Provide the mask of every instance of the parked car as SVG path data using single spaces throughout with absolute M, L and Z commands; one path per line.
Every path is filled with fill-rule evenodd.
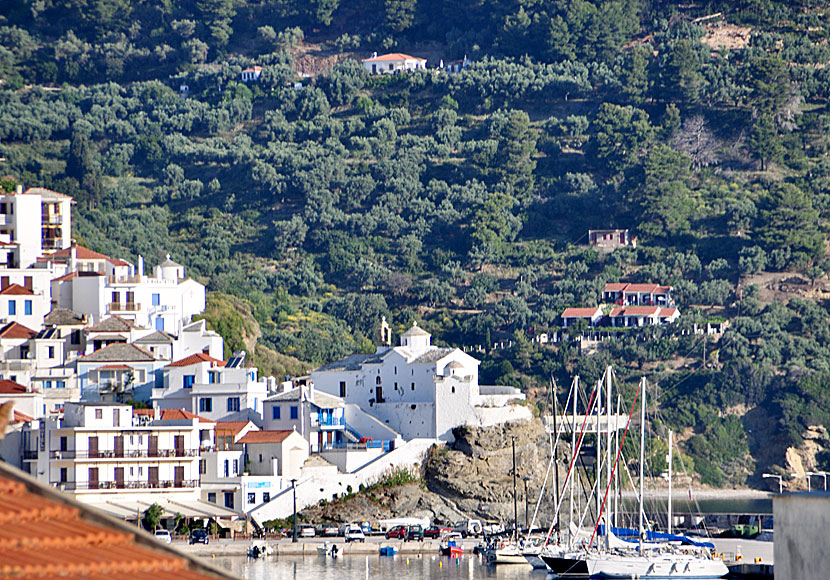
M 402 525 L 397 525 L 388 530 L 385 535 L 386 539 L 406 539 L 406 526 Z
M 317 527 L 316 532 L 317 535 L 323 537 L 328 537 L 337 536 L 339 532 L 338 528 L 335 524 L 331 523 L 327 523 L 325 524 L 321 524 Z
M 168 544 L 172 543 L 172 538 L 170 532 L 167 530 L 156 530 L 154 533 L 155 538 L 160 541 L 164 543 L 168 543 Z
M 343 523 L 345 524 L 341 524 L 338 528 L 338 536 L 343 537 L 344 537 L 349 528 L 354 524 L 347 523 Z
M 470 536 L 476 537 L 482 534 L 483 528 L 482 524 L 480 520 L 470 519 L 472 520 L 461 520 L 455 523 L 452 530 L 461 534 L 463 538 Z
M 300 537 L 315 537 L 316 534 L 314 526 L 309 525 L 301 527 L 299 533 Z
M 452 528 L 444 526 L 439 526 L 433 525 L 424 530 L 424 536 L 428 538 L 438 538 L 442 537 L 446 533 L 452 532 Z
M 356 523 L 348 528 L 345 534 L 345 542 L 365 542 L 365 535 L 361 529 Z
M 190 531 L 189 544 L 200 543 L 205 544 L 209 544 L 210 540 L 207 530 L 202 528 L 198 528 Z
M 424 531 L 422 525 L 412 525 L 407 528 L 406 537 L 407 540 L 416 541 L 424 541 Z

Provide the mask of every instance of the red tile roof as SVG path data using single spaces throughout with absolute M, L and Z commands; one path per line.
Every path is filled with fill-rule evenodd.
M 218 366 L 224 366 L 225 362 L 214 358 L 204 353 L 196 353 L 178 361 L 173 362 L 166 366 L 168 367 L 183 367 L 206 362 L 214 363 Z
M 0 393 L 5 394 L 25 394 L 31 392 L 24 386 L 19 384 L 14 381 L 9 380 L 5 379 L 0 379 Z
M 133 408 L 132 412 L 133 416 L 147 416 L 154 417 L 155 415 L 155 410 L 153 409 L 141 409 Z
M 17 284 L 12 284 L 0 291 L 0 295 L 34 295 L 34 293 L 29 289 Z
M 622 312 L 617 315 L 628 316 L 652 316 L 656 314 L 660 311 L 660 307 L 656 306 L 630 306 L 622 309 Z
M 95 370 L 129 370 L 132 368 L 127 365 L 119 364 L 112 364 L 108 365 L 104 365 L 96 368 Z
M 215 430 L 216 434 L 227 434 L 238 435 L 251 421 L 220 421 L 216 423 Z
M 250 431 L 237 442 L 246 444 L 253 443 L 278 443 L 283 441 L 295 431 L 291 430 L 263 430 L 259 431 Z
M 37 332 L 27 327 L 16 322 L 11 322 L 0 330 L 0 338 L 15 339 L 28 339 L 36 335 Z
M 589 308 L 568 308 L 562 313 L 561 318 L 582 318 L 584 317 L 593 318 L 594 316 L 601 315 L 601 310 L 597 307 Z
M 362 60 L 364 62 L 381 62 L 392 61 L 415 60 L 422 61 L 426 62 L 426 59 L 415 57 L 401 53 L 390 53 Z
M 656 284 L 649 284 L 629 284 L 625 291 L 627 293 L 652 293 L 656 291 L 660 287 Z
M 620 292 L 624 290 L 629 284 L 627 283 L 606 283 L 604 288 L 605 292 Z
M 102 579 L 129 578 L 133 580 L 232 578 L 220 570 L 204 564 L 192 557 L 178 553 L 124 523 L 113 519 L 51 489 L 11 466 L 0 465 L 0 577 L 9 576 L 19 580 L 33 578 L 73 578 Z
M 31 417 L 25 414 L 15 410 L 12 422 L 13 423 L 31 422 L 35 420 Z
M 183 409 L 163 409 L 161 413 L 161 420 L 186 420 L 197 419 L 201 422 L 206 423 L 214 423 L 216 422 L 199 416 Z
M 658 314 L 662 317 L 670 317 L 674 315 L 677 311 L 677 308 L 661 308 L 660 310 L 660 314 Z
M 73 245 L 76 251 L 76 259 L 90 260 L 99 259 L 112 261 L 111 257 L 91 250 L 82 246 Z M 57 251 L 52 254 L 52 257 L 61 258 L 71 258 L 71 248 L 66 248 Z

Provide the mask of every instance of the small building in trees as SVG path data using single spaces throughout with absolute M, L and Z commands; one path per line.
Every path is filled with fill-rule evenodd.
M 671 294 L 673 288 L 672 286 L 649 283 L 643 284 L 636 284 L 625 282 L 606 283 L 602 295 L 603 302 L 610 302 L 621 306 L 644 305 L 673 306 L 674 300 Z
M 663 325 L 674 323 L 679 318 L 680 314 L 678 308 L 667 308 L 656 306 L 630 306 L 614 308 L 609 315 L 609 319 L 613 327 L 637 327 Z
M 241 74 L 241 80 L 246 83 L 251 82 L 258 82 L 262 74 L 262 66 L 252 66 L 254 67 L 249 67 L 243 70 Z
M 636 247 L 636 237 L 633 237 L 628 229 L 609 229 L 605 230 L 589 230 L 588 235 L 590 245 L 605 250 L 612 251 L 617 248 L 625 246 Z
M 568 308 L 561 314 L 562 326 L 566 328 L 575 324 L 582 319 L 587 322 L 589 326 L 596 326 L 602 318 L 603 314 L 601 309 L 598 305 L 597 307 L 586 307 Z
M 362 61 L 363 66 L 367 72 L 374 75 L 379 74 L 394 74 L 402 72 L 426 68 L 427 59 L 412 56 L 401 53 L 391 53 L 378 56 L 378 53 L 373 53 L 372 57 Z

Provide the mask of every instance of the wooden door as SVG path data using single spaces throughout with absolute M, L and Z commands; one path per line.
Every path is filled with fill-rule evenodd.
M 158 466 L 150 466 L 148 469 L 148 480 L 150 488 L 155 488 L 159 487 L 159 479 Z
M 177 457 L 184 457 L 185 454 L 184 449 L 184 435 L 175 435 L 174 440 L 175 452 Z
M 376 401 L 379 403 L 383 402 L 383 398 L 382 387 L 377 385 L 376 390 Z
M 184 476 L 184 466 L 175 466 L 174 469 L 174 486 L 178 488 L 183 486 Z
M 148 438 L 148 457 L 158 457 L 158 436 L 154 435 L 150 435 Z
M 88 442 L 88 447 L 89 451 L 88 456 L 91 458 L 99 458 L 98 443 L 98 439 L 97 435 L 92 437 L 89 437 Z
M 121 435 L 115 437 L 114 441 L 115 445 L 114 447 L 115 453 L 115 457 L 124 457 L 124 437 Z
M 92 468 L 89 468 L 88 475 L 89 489 L 97 489 L 99 486 L 99 469 L 96 467 Z
M 124 467 L 115 467 L 115 482 L 116 488 L 121 489 L 125 487 L 124 478 Z

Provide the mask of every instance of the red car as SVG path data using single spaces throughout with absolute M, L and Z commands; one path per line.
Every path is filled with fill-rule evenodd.
M 448 527 L 442 527 L 433 525 L 427 528 L 424 532 L 424 536 L 428 538 L 440 538 L 444 533 L 448 533 L 452 531 L 452 528 Z
M 407 532 L 407 527 L 402 525 L 397 525 L 387 531 L 385 535 L 386 539 L 393 539 L 391 538 L 400 539 L 405 539 Z

